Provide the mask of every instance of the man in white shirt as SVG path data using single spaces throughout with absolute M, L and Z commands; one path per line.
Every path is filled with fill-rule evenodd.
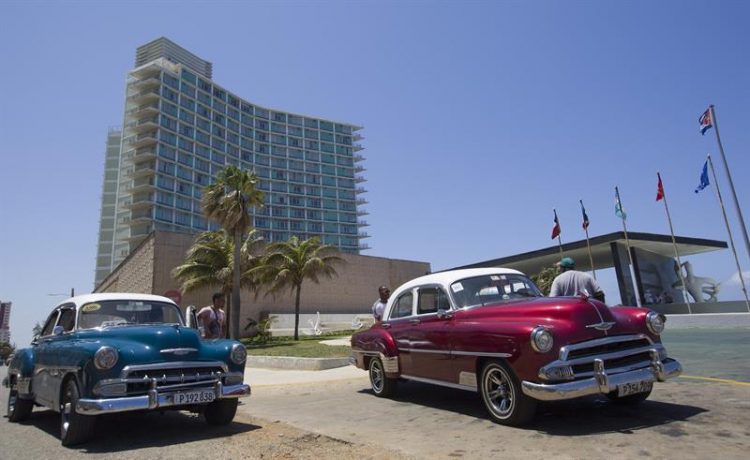
M 378 288 L 379 298 L 372 306 L 372 313 L 377 323 L 383 320 L 384 310 L 390 295 L 390 291 L 388 287 L 383 285 Z
M 574 296 L 585 291 L 590 296 L 600 301 L 604 302 L 604 293 L 597 281 L 592 276 L 587 273 L 575 270 L 575 261 L 569 257 L 565 257 L 557 264 L 563 272 L 553 280 L 549 296 L 551 297 L 566 296 Z
M 211 339 L 224 338 L 226 330 L 225 327 L 226 322 L 225 313 L 223 309 L 225 301 L 223 293 L 215 293 L 212 297 L 212 304 L 201 309 L 197 316 L 199 326 L 199 330 L 202 326 L 202 332 L 201 334 L 204 339 Z

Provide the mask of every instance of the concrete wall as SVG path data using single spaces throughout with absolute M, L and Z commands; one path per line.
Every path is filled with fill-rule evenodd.
M 142 293 L 153 293 L 154 279 L 154 259 L 155 235 L 152 235 L 145 240 L 109 275 L 108 275 L 97 288 L 93 292 L 119 292 Z
M 314 314 L 318 311 L 322 314 L 368 314 L 377 296 L 377 286 L 384 284 L 392 289 L 409 280 L 429 272 L 431 268 L 429 263 L 350 254 L 340 254 L 347 263 L 337 268 L 339 276 L 331 280 L 321 280 L 320 284 L 305 282 L 302 287 L 300 313 Z M 156 232 L 147 238 L 94 292 L 138 292 L 162 295 L 171 290 L 182 290 L 171 274 L 173 268 L 183 262 L 186 253 L 194 240 L 195 235 L 166 232 Z M 244 327 L 247 318 L 259 319 L 262 314 L 294 314 L 294 299 L 290 292 L 274 297 L 243 290 L 241 294 L 242 301 L 241 328 Z M 189 305 L 204 306 L 210 304 L 212 292 L 220 290 L 219 286 L 182 294 L 182 307 Z

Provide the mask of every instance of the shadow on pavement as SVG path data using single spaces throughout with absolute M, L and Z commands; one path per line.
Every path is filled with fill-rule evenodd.
M 677 404 L 655 400 L 648 400 L 635 407 L 616 406 L 603 396 L 593 396 L 566 401 L 542 403 L 538 405 L 536 417 L 530 424 L 518 429 L 533 430 L 555 436 L 580 436 L 616 432 L 625 434 L 641 429 L 653 427 L 667 436 L 677 437 L 687 434 L 678 428 L 669 426 L 670 422 L 686 420 L 709 410 L 700 407 Z M 478 393 L 470 392 L 415 382 L 399 382 L 396 395 L 391 400 L 406 404 L 414 404 L 457 413 L 489 421 L 484 405 Z M 372 394 L 371 389 L 361 389 L 359 393 Z
M 174 444 L 220 438 L 257 430 L 260 426 L 235 421 L 226 426 L 220 427 L 207 425 L 201 416 L 185 412 L 167 411 L 162 414 L 151 412 L 107 415 L 98 417 L 94 435 L 90 441 L 72 449 L 87 453 L 109 453 L 134 450 L 152 447 L 166 447 Z M 53 437 L 59 438 L 60 422 L 59 414 L 49 410 L 35 410 L 27 421 L 23 422 L 24 425 L 35 427 Z

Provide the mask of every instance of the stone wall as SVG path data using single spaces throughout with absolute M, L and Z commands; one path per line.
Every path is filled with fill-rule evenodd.
M 384 284 L 393 289 L 405 282 L 430 271 L 430 263 L 360 255 L 340 254 L 346 263 L 337 268 L 339 276 L 331 280 L 324 279 L 318 284 L 307 282 L 303 284 L 300 311 L 305 314 L 352 314 L 368 314 L 377 296 L 377 286 Z M 141 292 L 162 295 L 171 290 L 182 290 L 170 272 L 183 261 L 186 253 L 194 240 L 195 235 L 159 231 L 151 235 L 99 286 L 95 292 Z M 248 318 L 258 319 L 264 314 L 294 314 L 294 299 L 291 293 L 285 293 L 275 297 L 243 290 L 241 294 L 242 301 L 241 330 Z M 212 292 L 220 290 L 219 286 L 182 294 L 182 307 L 189 305 L 204 306 L 210 304 Z

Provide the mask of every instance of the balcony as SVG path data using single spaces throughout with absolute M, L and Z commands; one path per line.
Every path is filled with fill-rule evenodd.
M 149 130 L 153 130 L 158 128 L 158 116 L 152 116 L 154 117 L 142 118 L 136 121 L 133 121 L 127 124 L 126 127 L 136 133 L 142 133 Z
M 135 80 L 131 83 L 130 87 L 136 89 L 140 91 L 157 87 L 161 85 L 161 80 L 158 75 L 154 75 L 156 76 L 151 76 L 143 79 Z
M 127 144 L 137 149 L 147 146 L 151 145 L 156 144 L 157 140 L 155 131 L 145 133 L 131 136 L 127 138 Z
M 364 176 L 360 175 L 355 175 L 354 177 L 354 181 L 355 183 L 359 183 L 366 182 L 366 180 Z
M 352 140 L 355 141 L 359 141 L 364 139 L 363 136 L 358 133 L 354 133 L 352 136 Z
M 359 220 L 358 219 L 357 224 L 359 227 L 364 227 L 369 226 L 369 223 L 367 221 L 363 220 Z
M 129 191 L 134 194 L 141 193 L 147 193 L 155 189 L 153 177 L 149 177 L 141 178 L 134 180 L 132 188 Z
M 156 153 L 154 149 L 150 147 L 145 147 L 133 151 L 132 158 L 133 162 L 136 164 L 149 160 L 152 160 L 156 158 Z
M 363 209 L 359 210 L 357 210 L 356 215 L 359 217 L 367 215 L 369 215 L 369 212 Z
M 365 205 L 369 203 L 366 199 L 362 198 L 360 198 L 355 201 L 355 203 L 358 207 L 359 206 Z
M 139 105 L 146 104 L 150 102 L 158 101 L 160 94 L 158 89 L 147 89 L 137 93 L 128 97 L 127 100 L 131 102 L 135 103 Z
M 138 79 L 143 80 L 147 79 L 151 77 L 157 77 L 160 75 L 161 69 L 155 62 L 153 62 L 137 68 L 129 73 L 130 76 Z
M 152 176 L 155 172 L 155 168 L 156 166 L 154 161 L 149 162 L 142 162 L 138 164 L 130 171 L 128 177 L 135 179 L 142 177 Z
M 366 169 L 364 166 L 358 165 L 356 166 L 354 166 L 354 172 L 356 173 L 360 173 L 366 171 Z
M 140 105 L 125 112 L 128 117 L 142 118 L 146 116 L 158 114 L 159 110 L 159 102 L 152 102 L 154 103 Z
M 138 210 L 134 210 L 131 212 L 131 216 L 129 220 L 131 225 L 141 225 L 150 223 L 153 219 L 152 214 L 152 207 L 144 208 Z
M 359 187 L 355 189 L 355 194 L 358 194 L 365 193 L 368 191 L 362 187 Z
M 132 202 L 127 205 L 133 212 L 138 209 L 149 208 L 153 205 L 153 196 L 150 192 L 145 194 L 142 194 L 138 196 L 134 196 Z
M 359 250 L 368 250 L 372 248 L 368 245 L 369 244 L 364 243 L 363 243 L 359 245 Z
M 355 143 L 353 144 L 352 145 L 352 150 L 355 152 L 363 150 L 363 148 L 361 144 Z
M 364 232 L 359 232 L 357 236 L 361 239 L 368 238 L 371 236 L 368 233 Z
M 362 155 L 355 155 L 353 156 L 353 160 L 356 164 L 356 162 L 360 162 L 365 160 L 365 157 Z

